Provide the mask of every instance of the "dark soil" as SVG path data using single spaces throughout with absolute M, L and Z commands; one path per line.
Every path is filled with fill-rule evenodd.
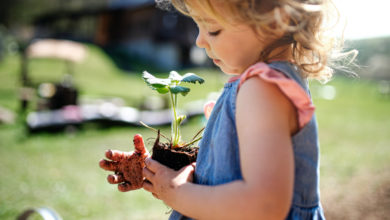
M 119 162 L 121 172 L 126 182 L 131 185 L 132 189 L 138 189 L 142 187 L 143 183 L 142 169 L 144 168 L 144 161 L 146 156 L 144 155 L 139 154 L 135 154 L 131 157 L 126 158 L 122 159 L 127 161 L 126 162 L 120 163 Z
M 152 151 L 152 159 L 153 159 L 177 171 L 181 169 L 181 168 L 194 162 L 196 162 L 199 147 L 184 147 L 175 149 L 171 149 L 171 143 L 161 143 L 159 140 L 159 133 L 158 136 L 154 144 Z

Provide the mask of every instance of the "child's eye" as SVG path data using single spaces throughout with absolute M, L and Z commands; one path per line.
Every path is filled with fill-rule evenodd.
M 216 36 L 222 31 L 220 30 L 212 32 L 208 32 L 209 35 L 212 36 Z

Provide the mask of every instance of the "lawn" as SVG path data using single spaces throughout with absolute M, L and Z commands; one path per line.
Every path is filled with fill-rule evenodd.
M 31 207 L 52 207 L 65 219 L 167 219 L 169 208 L 149 194 L 141 190 L 135 192 L 121 193 L 113 186 L 106 182 L 107 173 L 98 167 L 98 163 L 107 148 L 132 151 L 132 136 L 140 132 L 146 139 L 156 136 L 153 132 L 145 128 L 135 127 L 119 127 L 99 128 L 92 126 L 70 134 L 59 133 L 53 134 L 44 133 L 27 135 L 24 129 L 22 120 L 18 119 L 14 124 L 0 126 L 0 219 L 14 219 L 24 210 Z M 311 86 L 319 124 L 321 149 L 321 192 L 327 217 L 333 219 L 362 219 L 368 216 L 372 219 L 381 219 L 381 213 L 389 203 L 390 181 L 389 163 L 390 155 L 390 98 L 380 95 L 377 88 L 377 83 L 361 79 L 338 76 L 325 87 L 317 82 L 311 82 Z M 128 105 L 137 106 L 142 102 L 143 98 L 154 94 L 144 84 L 139 73 L 126 73 L 116 68 L 100 49 L 88 45 L 88 57 L 86 61 L 75 66 L 75 83 L 80 89 L 82 99 L 102 97 L 121 97 Z M 19 57 L 13 54 L 0 61 L 0 106 L 10 109 L 16 112 L 18 108 L 19 66 Z M 32 60 L 29 66 L 31 77 L 37 81 L 59 81 L 64 70 L 63 63 L 55 60 Z M 219 91 L 227 78 L 214 70 L 195 69 L 191 70 L 206 78 L 206 85 L 192 87 L 193 90 L 183 102 L 205 98 L 210 92 Z M 196 130 L 204 126 L 205 121 L 201 116 L 190 120 L 183 127 L 184 138 L 190 138 Z M 334 98 L 330 99 L 326 96 L 330 87 Z M 169 127 L 161 127 L 163 132 L 169 133 Z

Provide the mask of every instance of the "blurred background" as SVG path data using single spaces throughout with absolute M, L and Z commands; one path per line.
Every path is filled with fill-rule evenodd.
M 190 117 L 182 127 L 184 140 L 191 138 L 206 122 L 201 112 L 204 102 L 217 97 L 227 77 L 215 68 L 202 51 L 193 46 L 198 29 L 191 20 L 174 12 L 157 9 L 153 0 L 1 0 L 0 5 L 0 219 L 16 219 L 29 209 L 33 220 L 56 214 L 58 219 L 167 219 L 170 209 L 150 194 L 141 190 L 134 192 L 122 193 L 105 181 L 108 173 L 99 168 L 98 163 L 104 156 L 104 151 L 109 148 L 127 151 L 133 150 L 132 141 L 133 134 L 141 133 L 149 147 L 156 133 L 139 125 L 141 120 L 167 134 L 171 131 L 167 97 L 157 95 L 145 85 L 141 77 L 142 70 L 147 70 L 160 76 L 166 76 L 170 70 L 176 70 L 180 73 L 195 72 L 206 80 L 206 84 L 190 86 L 192 91 L 184 99 L 180 97 L 181 111 Z M 337 72 L 333 80 L 325 85 L 312 80 L 310 84 L 319 123 L 321 150 L 321 195 L 326 217 L 330 219 L 389 219 L 390 211 L 390 31 L 386 22 L 390 20 L 387 10 L 390 3 L 378 0 L 372 0 L 368 3 L 362 0 L 336 0 L 342 16 L 341 23 L 345 25 L 346 48 L 358 49 L 357 67 L 353 67 L 357 77 L 344 72 Z

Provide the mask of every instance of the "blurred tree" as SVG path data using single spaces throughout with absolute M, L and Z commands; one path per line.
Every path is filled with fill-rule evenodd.
M 23 25 L 27 25 L 31 24 L 35 17 L 47 13 L 51 11 L 70 10 L 78 10 L 84 8 L 98 8 L 106 6 L 109 0 L 0 0 L 0 24 L 4 24 L 7 28 L 8 27 Z
M 1 0 L 0 5 L 0 23 L 1 23 L 8 27 L 21 25 L 30 24 L 34 18 L 36 16 L 42 13 L 52 10 L 56 7 L 56 1 L 46 0 Z

